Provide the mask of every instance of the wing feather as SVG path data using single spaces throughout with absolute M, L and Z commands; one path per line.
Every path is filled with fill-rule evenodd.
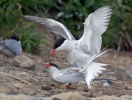
M 53 33 L 60 35 L 69 40 L 75 40 L 75 39 L 68 29 L 61 23 L 52 19 L 39 17 L 33 16 L 24 15 L 23 17 L 26 19 L 27 19 L 35 23 L 45 27 L 47 30 Z
M 60 77 L 56 77 L 56 81 L 57 80 L 63 83 L 73 83 L 81 81 L 85 81 L 85 78 L 82 73 L 78 72 L 73 71 L 75 72 L 71 72 L 63 73 L 65 74 L 58 76 Z
M 22 53 L 22 48 L 20 43 L 14 40 L 10 39 L 6 40 L 4 40 L 5 44 L 8 48 L 9 49 L 15 53 L 16 55 L 20 56 Z
M 94 12 L 89 15 L 85 20 L 84 25 L 84 33 L 82 37 L 81 37 L 79 41 L 81 46 L 81 48 L 83 48 L 85 52 L 87 49 L 87 53 L 92 54 L 90 55 L 94 55 L 100 52 L 102 42 L 102 38 L 101 36 L 106 30 L 108 26 L 110 18 L 112 13 L 112 9 L 108 6 L 104 6 L 106 7 L 102 7 L 98 9 Z

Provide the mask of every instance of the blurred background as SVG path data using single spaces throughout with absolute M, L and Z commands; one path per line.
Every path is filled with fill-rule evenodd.
M 41 37 L 39 33 L 36 29 L 36 25 L 21 18 L 21 15 L 29 15 L 52 18 L 59 21 L 63 23 L 71 32 L 78 40 L 82 35 L 83 33 L 83 23 L 88 15 L 100 7 L 105 6 L 111 6 L 113 10 L 113 12 L 108 29 L 107 30 L 103 35 L 103 47 L 105 47 L 110 44 L 112 44 L 108 47 L 116 49 L 118 51 L 131 51 L 132 49 L 132 0 L 0 0 L 0 36 L 4 38 L 4 39 L 8 38 L 13 35 L 15 35 L 19 36 L 22 42 L 22 45 L 25 51 L 31 53 L 29 52 L 33 52 L 32 50 L 38 51 L 39 53 L 40 44 L 43 43 L 47 43 L 45 39 L 41 38 Z

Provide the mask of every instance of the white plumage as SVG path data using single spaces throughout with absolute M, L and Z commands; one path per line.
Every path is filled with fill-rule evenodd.
M 92 61 L 106 52 L 105 51 L 101 53 L 100 52 L 102 41 L 102 35 L 106 30 L 108 27 L 109 21 L 112 13 L 112 9 L 108 6 L 106 6 L 98 9 L 92 13 L 85 19 L 84 26 L 84 31 L 83 35 L 79 40 L 75 40 L 75 39 L 68 29 L 61 23 L 52 19 L 38 17 L 32 16 L 22 16 L 27 19 L 43 26 L 47 28 L 47 30 L 51 31 L 53 33 L 58 34 L 62 36 L 67 39 L 62 41 L 64 43 L 59 43 L 55 49 L 54 47 L 54 51 L 64 51 L 66 52 L 66 56 L 68 63 L 76 69 L 80 69 L 79 72 L 82 73 L 84 73 L 86 82 L 87 82 L 89 89 L 90 87 L 90 81 L 95 78 L 94 77 L 98 76 L 98 73 L 105 69 L 101 67 L 104 66 L 106 66 L 106 64 L 96 63 Z M 83 67 L 83 69 L 81 69 L 79 68 Z
M 88 88 L 91 89 L 90 83 L 92 79 L 93 80 L 96 76 L 97 77 L 99 73 L 100 73 L 104 70 L 106 69 L 102 67 L 105 66 L 107 66 L 107 64 L 97 63 L 92 61 L 94 60 L 98 57 L 105 53 L 106 52 L 108 51 L 104 51 L 104 52 L 97 54 L 96 58 L 95 56 L 90 59 L 89 58 L 89 63 L 86 64 L 83 69 L 79 70 L 79 72 L 75 72 L 74 70 L 77 70 L 75 66 L 70 67 L 63 69 L 60 70 L 53 65 L 52 66 L 53 62 L 50 66 L 51 67 L 48 67 L 49 65 L 47 66 L 48 68 L 48 71 L 51 78 L 55 81 L 62 83 L 73 83 L 81 81 L 86 81 Z

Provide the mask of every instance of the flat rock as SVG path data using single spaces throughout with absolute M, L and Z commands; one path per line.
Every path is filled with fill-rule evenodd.
M 14 65 L 21 68 L 25 68 L 30 70 L 34 70 L 35 68 L 35 62 L 26 56 L 24 55 L 20 55 L 22 56 L 17 56 L 14 58 L 13 59 L 13 65 Z
M 17 95 L 12 95 L 0 94 L 0 100 L 41 100 L 38 98 L 29 96 L 21 94 Z
M 62 93 L 55 95 L 54 95 L 50 97 L 39 97 L 29 96 L 21 94 L 16 95 L 12 95 L 0 94 L 0 100 L 86 100 L 84 97 L 77 92 L 72 93 L 74 92 L 68 92 L 66 93 Z
M 102 96 L 94 98 L 91 99 L 94 100 L 132 100 L 132 96 L 126 95 L 124 95 L 120 97 L 114 96 Z
M 85 99 L 90 100 L 132 100 L 132 96 L 126 95 L 124 95 L 119 97 L 112 95 L 114 96 L 106 96 L 108 95 L 97 97 L 91 98 L 87 98 L 86 96 L 86 98 L 78 93 L 79 92 L 65 92 L 67 93 L 62 93 L 58 94 L 48 97 L 40 97 L 30 96 L 22 94 L 14 95 L 8 95 L 1 93 L 0 96 L 0 100 L 87 100 Z
M 1 88 L 0 89 L 0 93 L 4 93 L 8 94 L 12 92 L 11 91 L 9 88 L 7 88 L 0 86 Z M 1 99 L 0 98 L 0 100 L 1 100 Z
M 51 96 L 52 97 L 43 98 L 43 100 L 86 100 L 84 96 L 81 95 L 77 92 L 65 92 L 67 93 L 62 93 Z

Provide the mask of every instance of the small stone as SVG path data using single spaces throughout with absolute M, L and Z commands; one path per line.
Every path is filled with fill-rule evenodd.
M 110 84 L 113 84 L 113 82 L 109 80 L 106 81 Z
M 42 90 L 52 90 L 52 88 L 48 86 L 42 86 L 42 88 L 41 86 Z
M 110 86 L 108 82 L 104 82 L 103 85 L 105 87 L 109 87 Z
M 98 94 L 101 95 L 103 94 L 103 91 L 99 91 Z
M 51 93 L 48 91 L 44 90 L 43 93 L 44 96 L 51 96 Z
M 11 93 L 11 91 L 7 86 L 7 88 L 0 86 L 1 88 L 0 89 L 0 93 L 4 93 L 7 94 Z
M 13 64 L 18 67 L 23 68 L 25 68 L 30 70 L 34 70 L 35 68 L 35 62 L 26 56 L 24 55 L 20 56 L 16 56 L 13 60 Z
M 129 86 L 125 88 L 128 90 L 132 90 L 132 87 Z
M 55 97 L 51 100 L 63 100 L 61 99 L 60 99 Z
M 54 87 L 55 86 L 54 83 L 52 83 L 49 85 Z
M 85 86 L 79 86 L 79 88 L 78 86 L 76 90 L 79 91 L 88 91 L 88 88 Z
M 22 88 L 23 88 L 23 84 L 21 83 L 15 83 L 14 86 L 19 89 Z
M 37 89 L 29 88 L 23 88 L 23 93 L 29 95 L 36 95 L 37 93 Z

